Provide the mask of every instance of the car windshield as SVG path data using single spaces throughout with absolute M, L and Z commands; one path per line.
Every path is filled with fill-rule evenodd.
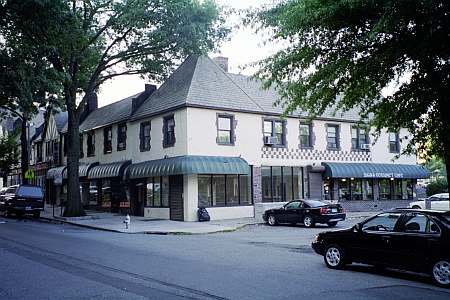
M 318 207 L 328 205 L 325 203 L 320 201 L 314 200 L 306 200 L 308 201 L 303 201 L 310 207 Z
M 21 186 L 18 191 L 16 196 L 25 197 L 38 198 L 42 198 L 43 196 L 42 190 L 40 187 L 28 186 Z
M 5 194 L 15 194 L 17 189 L 17 187 L 9 187 L 5 192 Z

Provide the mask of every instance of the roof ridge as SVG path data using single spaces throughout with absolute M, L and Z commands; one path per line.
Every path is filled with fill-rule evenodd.
M 144 91 L 137 93 L 133 95 L 127 97 L 114 102 L 108 104 L 97 108 L 96 110 L 102 109 L 103 108 L 108 107 L 110 106 L 124 101 L 127 100 L 135 98 L 135 96 L 142 94 Z
M 224 75 L 237 87 L 249 98 L 251 102 L 252 102 L 258 107 L 265 113 L 266 112 L 262 106 L 255 100 L 238 84 L 232 79 L 228 72 L 226 72 L 219 66 L 215 63 L 213 59 L 209 58 L 209 56 L 206 56 Z

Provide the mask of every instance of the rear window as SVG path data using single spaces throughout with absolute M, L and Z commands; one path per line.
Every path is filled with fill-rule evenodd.
M 5 194 L 15 194 L 17 189 L 17 187 L 12 187 L 8 188 L 5 192 Z
M 25 186 L 21 186 L 18 191 L 17 194 L 17 196 L 22 197 L 41 198 L 43 197 L 42 189 L 39 187 Z
M 319 201 L 313 200 L 309 200 L 307 201 L 303 201 L 310 207 L 318 207 L 327 205 L 326 203 Z

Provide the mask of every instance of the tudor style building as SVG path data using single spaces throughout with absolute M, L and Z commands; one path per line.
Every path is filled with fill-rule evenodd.
M 280 97 L 274 89 L 262 90 L 259 82 L 242 75 L 227 73 L 227 58 L 213 60 L 204 56 L 191 56 L 158 89 L 148 84 L 144 92 L 89 112 L 80 126 L 81 147 L 80 172 L 81 192 L 84 205 L 98 209 L 164 219 L 196 221 L 198 207 L 206 207 L 213 219 L 237 218 L 257 216 L 267 207 L 297 198 L 311 198 L 338 201 L 349 210 L 374 209 L 401 206 L 414 199 L 416 179 L 428 176 L 427 172 L 417 164 L 414 156 L 404 156 L 393 160 L 403 147 L 401 137 L 409 135 L 405 129 L 398 132 L 383 132 L 376 142 L 371 141 L 370 129 L 359 126 L 359 116 L 356 110 L 336 115 L 330 111 L 308 123 L 305 115 L 299 111 L 281 119 L 282 109 L 272 104 Z M 49 186 L 65 186 L 65 165 L 48 171 Z

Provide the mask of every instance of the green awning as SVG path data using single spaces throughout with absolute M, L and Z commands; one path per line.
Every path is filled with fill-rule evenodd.
M 417 165 L 395 164 L 360 163 L 321 163 L 325 167 L 325 171 L 322 177 L 339 178 L 403 178 L 408 179 L 429 178 L 429 172 L 423 166 Z
M 63 178 L 63 174 L 66 168 L 66 166 L 60 166 L 62 167 L 57 167 L 49 169 L 47 172 L 46 178 L 52 180 L 55 185 L 62 185 Z
M 150 177 L 155 176 L 181 175 L 192 174 L 249 174 L 249 165 L 244 159 L 237 157 L 202 156 L 180 156 L 163 159 L 142 162 L 142 163 L 133 164 L 128 167 L 124 175 L 125 179 L 133 179 Z
M 79 167 L 79 177 L 87 177 L 88 175 L 89 170 L 93 167 L 98 165 L 98 162 L 94 162 L 96 163 L 86 164 L 80 164 Z M 67 167 L 63 172 L 63 178 L 66 179 L 67 179 Z
M 130 165 L 131 161 L 123 161 L 121 162 L 102 164 L 98 165 L 91 168 L 88 173 L 88 179 L 113 178 L 114 177 L 122 177 L 124 173 L 124 170 Z

